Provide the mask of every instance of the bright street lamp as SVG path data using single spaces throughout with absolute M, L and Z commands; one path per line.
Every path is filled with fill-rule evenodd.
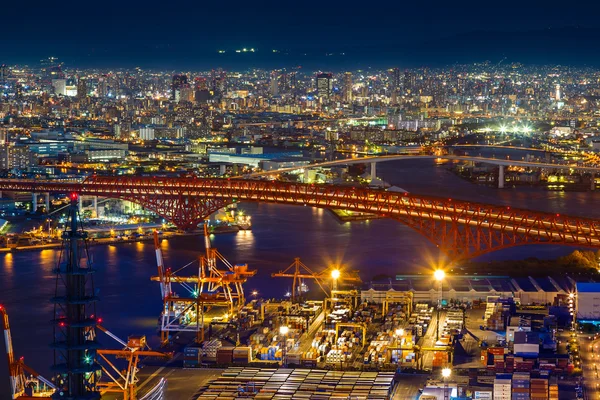
M 451 373 L 451 369 L 449 368 L 444 368 L 442 371 L 442 375 L 444 382 L 444 398 L 448 398 L 450 397 L 448 394 L 448 378 L 450 377 Z
M 333 271 L 332 269 L 331 276 L 333 281 L 332 284 L 332 289 L 333 291 L 337 290 L 337 280 L 338 280 L 340 276 L 340 272 L 338 269 L 334 269 Z M 332 294 L 332 299 L 333 297 L 333 292 Z
M 399 337 L 403 336 L 405 332 L 404 333 L 404 329 L 400 328 L 398 329 L 396 329 L 395 333 L 397 337 Z
M 439 269 L 434 272 L 434 278 L 438 281 L 440 281 L 444 279 L 445 277 L 445 272 L 443 270 Z
M 283 344 L 282 349 L 282 365 L 284 366 L 286 365 L 287 341 L 287 335 L 289 331 L 289 327 L 287 326 L 280 326 L 279 331 L 282 336 L 282 340 Z
M 440 309 L 442 305 L 443 297 L 443 281 L 445 277 L 445 272 L 441 269 L 437 269 L 434 273 L 434 278 L 439 282 L 440 286 L 440 295 L 438 304 L 437 309 L 437 313 L 436 336 L 436 342 L 439 341 L 440 316 Z

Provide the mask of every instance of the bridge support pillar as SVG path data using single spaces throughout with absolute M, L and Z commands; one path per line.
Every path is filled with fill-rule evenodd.
M 376 162 L 371 162 L 370 172 L 371 174 L 371 181 L 373 181 L 377 179 L 376 174 Z
M 504 188 L 505 179 L 504 176 L 504 165 L 500 165 L 499 167 L 498 180 L 498 188 Z
M 45 212 L 48 213 L 50 212 L 50 193 L 45 193 Z
M 592 172 L 591 177 L 590 190 L 593 191 L 595 191 L 596 184 L 595 180 L 596 174 Z M 1 197 L 1 192 L 0 194 L 0 199 Z
M 32 193 L 32 211 L 33 213 L 37 212 L 38 202 L 38 194 L 36 193 Z

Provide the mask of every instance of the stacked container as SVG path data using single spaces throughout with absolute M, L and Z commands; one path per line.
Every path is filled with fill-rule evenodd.
M 200 348 L 195 346 L 189 346 L 184 349 L 184 353 L 183 364 L 184 368 L 196 368 L 200 365 L 201 353 Z
M 530 380 L 530 400 L 546 400 L 549 398 L 549 394 L 548 379 L 534 379 L 536 378 Z
M 548 399 L 551 400 L 558 400 L 559 398 L 559 394 L 558 385 L 555 380 L 549 384 L 549 394 Z
M 231 364 L 233 360 L 233 352 L 234 348 L 232 347 L 222 347 L 217 350 L 216 357 L 216 363 L 220 365 L 222 365 Z
M 512 385 L 512 400 L 530 400 L 530 374 L 522 372 L 516 372 L 513 374 Z
M 246 364 L 250 363 L 252 359 L 251 348 L 249 347 L 237 347 L 233 349 L 232 360 L 234 364 Z
M 222 342 L 218 340 L 214 339 L 209 341 L 205 341 L 202 346 L 202 357 L 204 361 L 215 362 L 217 354 L 218 349 L 222 347 Z
M 496 400 L 511 400 L 511 382 L 510 375 L 506 376 L 503 374 L 497 374 L 497 376 L 494 380 L 493 389 L 493 398 Z
M 433 359 L 432 366 L 435 367 L 445 367 L 448 363 L 448 353 L 443 351 L 434 351 L 433 354 Z

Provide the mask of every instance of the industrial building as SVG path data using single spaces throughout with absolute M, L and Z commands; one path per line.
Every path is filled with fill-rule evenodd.
M 513 278 L 506 276 L 447 276 L 441 284 L 431 276 L 425 275 L 398 275 L 395 280 L 371 282 L 364 285 L 361 292 L 362 301 L 381 303 L 385 300 L 387 293 L 402 292 L 411 292 L 414 297 L 414 302 L 421 302 L 436 303 L 441 297 L 446 301 L 471 302 L 475 300 L 485 301 L 488 296 L 498 296 L 517 299 L 521 304 L 546 304 L 553 303 L 555 298 L 559 295 L 565 296 L 574 291 L 576 282 L 568 276 L 559 278 L 555 277 L 533 278 L 534 277 Z M 598 301 L 597 313 L 600 317 L 600 301 Z M 596 295 L 600 299 L 600 292 Z
M 600 322 L 600 283 L 577 283 L 576 288 L 576 304 L 577 320 L 588 320 Z

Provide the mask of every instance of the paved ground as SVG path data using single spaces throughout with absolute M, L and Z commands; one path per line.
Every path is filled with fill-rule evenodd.
M 216 378 L 222 373 L 223 369 L 187 369 L 168 367 L 164 369 L 156 376 L 151 376 L 158 370 L 154 367 L 148 367 L 140 372 L 140 389 L 139 394 L 141 395 L 156 385 L 161 376 L 167 379 L 167 399 L 182 400 L 189 400 L 196 399 L 200 389 L 210 381 Z
M 586 400 L 592 400 L 600 399 L 600 382 L 599 378 L 600 358 L 600 339 L 596 339 L 592 334 L 579 334 L 580 352 L 583 374 Z
M 497 343 L 499 338 L 504 338 L 506 333 L 479 329 L 484 323 L 483 317 L 484 313 L 484 309 L 473 309 L 466 311 L 465 326 L 468 332 L 464 335 L 463 339 L 459 342 L 464 351 L 457 350 L 457 356 L 454 361 L 454 365 L 464 368 L 478 368 L 482 367 L 480 358 L 481 352 L 480 341 L 484 340 L 490 345 Z
M 428 375 L 425 376 L 421 375 L 401 374 L 399 382 L 394 393 L 393 400 L 407 400 L 418 399 L 420 394 L 419 389 L 422 389 L 427 381 Z

